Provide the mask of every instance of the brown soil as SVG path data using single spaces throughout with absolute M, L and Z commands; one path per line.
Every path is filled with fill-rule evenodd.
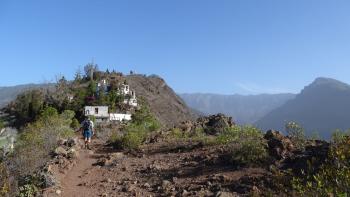
M 199 144 L 186 143 L 182 144 L 177 143 L 161 142 L 145 145 L 141 152 L 132 152 L 126 153 L 115 151 L 110 147 L 106 146 L 99 140 L 95 140 L 92 145 L 92 150 L 80 150 L 74 166 L 67 171 L 62 172 L 56 171 L 55 173 L 60 182 L 60 187 L 45 192 L 45 196 L 83 197 L 96 196 L 174 196 L 224 196 L 230 193 L 228 196 L 234 196 L 247 194 L 254 189 L 252 185 L 243 186 L 239 183 L 242 179 L 251 178 L 258 178 L 263 176 L 267 173 L 264 169 L 258 168 L 248 168 L 236 169 L 227 160 L 224 155 L 220 155 L 220 147 L 203 147 Z

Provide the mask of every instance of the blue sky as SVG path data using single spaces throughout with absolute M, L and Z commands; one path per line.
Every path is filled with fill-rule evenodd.
M 350 83 L 350 1 L 342 0 L 219 0 L 141 0 L 85 1 L 73 0 L 31 1 L 1 0 L 0 5 L 0 86 L 6 86 L 33 82 L 37 83 L 54 81 L 56 75 L 64 75 L 71 79 L 78 67 L 82 67 L 93 59 L 101 69 L 111 68 L 128 73 L 130 69 L 143 74 L 157 74 L 163 77 L 175 91 L 182 93 L 205 92 L 227 94 L 239 93 L 245 94 L 297 92 L 319 76 L 331 77 Z

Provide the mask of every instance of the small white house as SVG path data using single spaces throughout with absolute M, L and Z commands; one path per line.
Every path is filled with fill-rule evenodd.
M 69 102 L 72 102 L 74 100 L 74 96 L 72 95 L 68 95 L 67 98 Z
M 97 119 L 95 120 L 104 120 L 109 118 L 108 107 L 109 106 L 85 106 L 84 110 L 84 114 L 88 116 L 93 116 Z
M 109 120 L 112 121 L 130 121 L 131 119 L 131 114 L 124 114 L 113 113 L 109 114 Z
M 131 118 L 131 114 L 110 113 L 108 113 L 108 106 L 85 106 L 84 110 L 84 114 L 86 115 L 90 115 L 95 117 L 97 122 L 108 121 L 129 121 L 133 118 Z
M 123 103 L 126 104 L 127 104 L 131 106 L 136 107 L 138 106 L 136 95 L 134 91 L 130 91 L 131 93 L 131 98 L 125 99 L 124 99 Z
M 129 105 L 130 106 L 137 107 L 138 105 L 137 100 L 135 99 L 130 98 L 132 99 L 126 99 L 122 102 L 125 104 Z
M 130 89 L 129 85 L 123 84 L 120 90 L 120 93 L 124 95 L 128 95 L 130 93 Z
M 107 80 L 104 79 L 102 80 L 98 83 L 97 84 L 98 87 L 105 86 L 109 85 L 108 84 Z

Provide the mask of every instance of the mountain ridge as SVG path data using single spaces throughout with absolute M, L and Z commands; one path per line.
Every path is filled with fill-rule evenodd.
M 223 113 L 227 115 L 232 116 L 238 123 L 243 124 L 251 124 L 261 118 L 273 109 L 274 109 L 283 104 L 288 100 L 294 98 L 295 95 L 287 93 L 285 94 L 271 94 L 249 95 L 241 95 L 237 94 L 229 95 L 216 94 L 206 93 L 198 93 L 196 94 L 187 93 L 183 94 L 179 94 L 185 101 L 189 107 L 197 110 L 202 112 L 207 115 L 219 113 Z
M 40 88 L 49 88 L 54 87 L 54 84 L 52 83 L 44 83 L 42 84 L 30 83 L 28 84 L 23 84 L 12 86 L 1 86 L 0 89 L 0 108 L 4 107 L 10 102 L 16 98 L 19 94 L 24 92 L 28 90 Z
M 340 81 L 330 78 L 321 77 L 315 79 L 312 83 L 304 87 L 304 89 L 293 99 L 272 111 L 264 117 L 256 122 L 256 125 L 261 128 L 266 130 L 271 128 L 283 131 L 284 129 L 284 124 L 290 121 L 295 121 L 305 128 L 307 134 L 310 135 L 314 132 L 318 132 L 322 138 L 329 139 L 332 131 L 336 129 L 340 129 L 344 130 L 350 128 L 350 114 L 348 113 L 350 110 L 350 85 Z

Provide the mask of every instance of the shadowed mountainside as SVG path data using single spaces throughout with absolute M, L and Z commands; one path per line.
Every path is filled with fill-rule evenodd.
M 284 130 L 285 123 L 289 121 L 295 121 L 300 124 L 305 128 L 307 134 L 310 134 L 314 132 L 318 132 L 320 136 L 326 139 L 329 139 L 332 131 L 336 129 L 350 129 L 350 87 L 349 85 L 334 79 L 326 78 L 317 78 L 313 83 L 303 89 L 300 94 L 297 95 L 295 99 L 289 101 L 282 106 L 274 110 L 256 123 L 257 126 L 266 129 L 272 129 Z

